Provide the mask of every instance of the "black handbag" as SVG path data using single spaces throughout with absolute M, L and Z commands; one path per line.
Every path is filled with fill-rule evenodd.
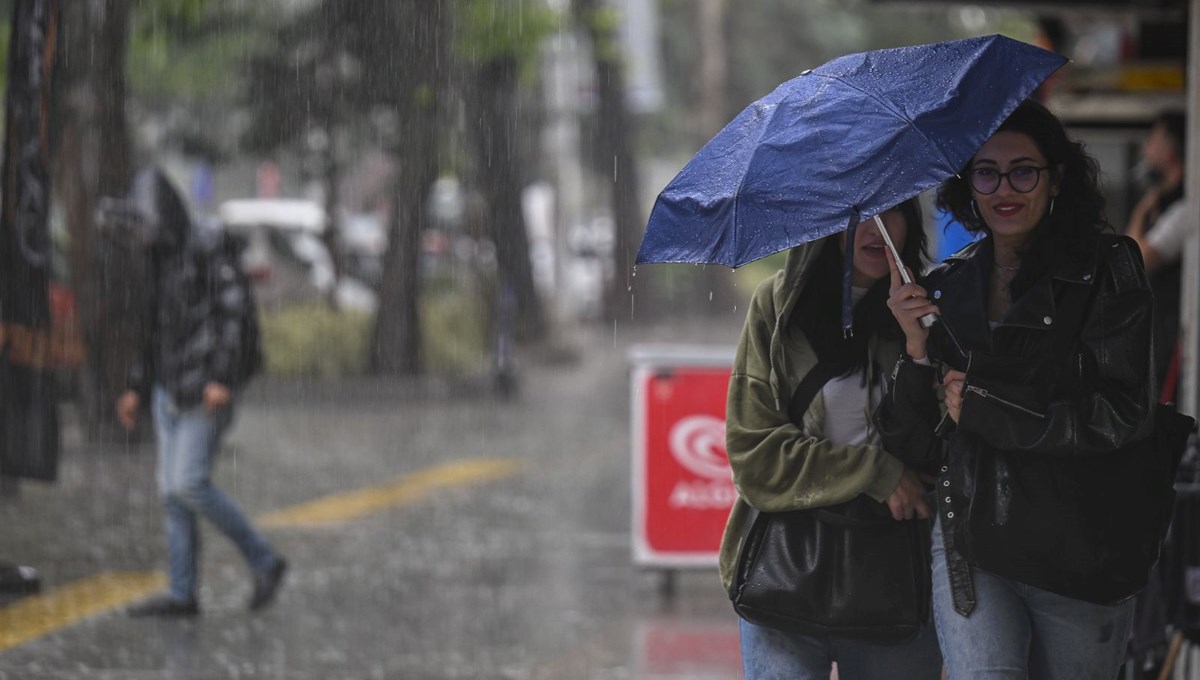
M 913 638 L 930 620 L 930 523 L 926 520 L 895 521 L 883 503 L 863 496 L 837 506 L 777 513 L 750 512 L 740 545 L 729 594 L 737 615 L 751 623 L 780 630 L 811 635 L 835 635 L 883 643 L 898 643 Z M 797 423 L 818 389 L 833 376 L 819 364 L 800 383 L 788 409 L 792 420 Z
M 1175 499 L 1174 484 L 1181 456 L 1196 421 L 1167 405 L 1156 406 L 1152 434 L 1108 453 L 1088 454 L 1084 465 L 1079 458 L 1052 456 L 1022 456 L 1020 466 L 1009 466 L 1010 456 L 1022 455 L 999 452 L 984 453 L 976 461 L 976 485 L 967 513 L 967 554 L 974 565 L 986 571 L 1069 597 L 1101 604 L 1114 604 L 1135 595 L 1146 586 L 1170 523 Z M 1081 323 L 1088 299 L 1072 299 L 1070 292 L 1061 305 L 1059 333 L 1051 342 L 1052 356 L 1067 356 Z M 1049 497 L 1056 499 L 1054 517 L 1033 499 Z
M 1170 523 L 1175 495 L 1173 483 L 1179 459 L 1194 421 L 1167 406 L 1156 408 L 1154 435 L 1107 453 L 1088 455 L 1086 466 L 1075 460 L 1049 457 L 1034 461 L 1024 460 L 1020 467 L 980 459 L 975 493 L 967 512 L 967 552 L 972 563 L 986 571 L 1072 598 L 1107 605 L 1126 600 L 1145 588 Z M 1033 500 L 1052 494 L 1058 501 L 1052 517 Z M 1007 496 L 1003 524 L 996 519 L 998 485 Z M 992 453 L 1002 458 L 1010 454 Z

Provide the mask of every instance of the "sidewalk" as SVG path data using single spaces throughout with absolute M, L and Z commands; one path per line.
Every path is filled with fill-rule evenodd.
M 106 613 L 0 653 L 0 678 L 373 678 L 736 678 L 736 622 L 712 572 L 682 573 L 672 602 L 658 599 L 658 574 L 639 572 L 630 564 L 627 348 L 634 342 L 733 343 L 741 321 L 596 330 L 580 339 L 582 362 L 545 366 L 523 356 L 521 393 L 512 402 L 496 398 L 482 381 L 449 384 L 370 379 L 321 384 L 265 382 L 249 391 L 218 466 L 217 482 L 253 517 L 325 498 L 343 509 L 369 496 L 380 504 L 368 514 L 328 525 L 298 523 L 274 525 L 267 533 L 295 566 L 275 607 L 252 616 L 240 608 L 249 586 L 244 569 L 229 543 L 206 529 L 201 602 L 205 615 L 194 621 L 148 623 Z M 47 592 L 104 572 L 152 573 L 166 564 L 150 446 L 85 446 L 74 427 L 66 427 L 61 480 L 54 486 L 26 484 L 17 497 L 0 500 L 0 555 L 40 569 Z M 471 478 L 463 469 L 498 470 L 490 477 Z

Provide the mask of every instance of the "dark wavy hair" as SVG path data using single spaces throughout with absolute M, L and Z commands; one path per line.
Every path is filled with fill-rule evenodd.
M 1099 186 L 1100 173 L 1098 164 L 1087 152 L 1083 144 L 1071 139 L 1061 121 L 1042 105 L 1032 100 L 1024 100 L 1000 126 L 996 132 L 1014 132 L 1028 135 L 1048 162 L 1050 181 L 1059 183 L 1059 193 L 1054 197 L 1053 210 L 1043 217 L 1020 253 L 1021 267 L 1012 284 L 1012 294 L 1015 299 L 1048 270 L 1050 259 L 1058 252 L 1080 253 L 1091 247 L 1095 237 L 1101 230 L 1112 230 L 1105 213 L 1105 200 Z M 969 232 L 990 234 L 990 229 L 977 214 L 968 180 L 973 158 L 959 175 L 946 181 L 938 190 L 936 207 L 949 213 Z
M 802 332 L 814 349 L 819 361 L 832 363 L 837 375 L 844 376 L 863 371 L 869 359 L 867 348 L 869 338 L 876 334 L 893 339 L 903 338 L 902 332 L 886 304 L 891 280 L 886 276 L 873 284 L 853 310 L 854 334 L 844 339 L 841 326 L 842 288 L 844 260 L 837 235 L 826 238 L 820 252 L 813 260 L 809 276 L 791 317 L 791 327 Z M 905 243 L 901 251 L 901 259 L 915 274 L 921 274 L 926 260 L 926 238 L 919 200 L 912 198 L 896 206 L 908 227 Z

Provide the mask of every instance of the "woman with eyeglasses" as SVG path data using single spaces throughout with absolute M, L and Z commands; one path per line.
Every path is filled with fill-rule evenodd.
M 1114 679 L 1123 660 L 1137 585 L 1117 578 L 1124 552 L 1105 539 L 1105 522 L 1120 522 L 1125 508 L 1152 501 L 1146 492 L 1105 474 L 1119 449 L 1147 435 L 1154 401 L 1151 337 L 1152 297 L 1137 246 L 1128 238 L 1115 236 L 1105 218 L 1096 162 L 1068 136 L 1061 122 L 1040 104 L 1027 100 L 1014 111 L 960 173 L 940 187 L 937 203 L 971 231 L 985 236 L 939 265 L 918 284 L 903 285 L 892 262 L 892 289 L 888 304 L 905 333 L 905 351 L 893 372 L 888 398 L 877 415 L 886 445 L 942 449 L 944 459 L 936 485 L 938 506 L 933 539 L 934 613 L 949 679 Z M 1109 509 L 1086 505 L 1079 488 L 1093 479 L 1114 490 Z M 928 313 L 940 320 L 928 329 L 919 320 Z

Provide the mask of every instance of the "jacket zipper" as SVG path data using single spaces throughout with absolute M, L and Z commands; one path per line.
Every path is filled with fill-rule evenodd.
M 984 398 L 990 399 L 1009 407 L 1040 419 L 1045 419 L 1045 415 L 1008 400 L 1002 398 L 989 392 L 987 389 L 972 385 L 966 387 L 968 392 L 972 392 Z

